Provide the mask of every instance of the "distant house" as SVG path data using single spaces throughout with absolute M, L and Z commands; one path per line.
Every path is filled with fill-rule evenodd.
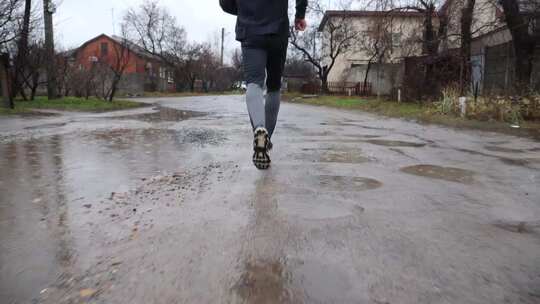
M 320 33 L 326 31 L 328 21 L 334 19 L 345 20 L 352 23 L 355 31 L 360 32 L 360 41 L 358 45 L 337 57 L 335 64 L 329 75 L 329 82 L 363 82 L 369 62 L 370 66 L 368 76 L 368 81 L 372 86 L 372 92 L 379 94 L 389 94 L 401 81 L 402 73 L 400 65 L 404 57 L 421 55 L 422 47 L 421 42 L 423 15 L 417 12 L 403 11 L 329 11 L 325 12 L 319 28 Z M 362 44 L 371 39 L 380 39 L 384 39 L 386 49 L 383 63 L 379 64 L 373 57 L 373 51 L 368 45 Z M 384 22 L 384 33 L 381 33 L 381 26 Z M 328 42 L 323 41 L 323 45 L 328 45 Z
M 504 20 L 504 13 L 502 8 L 497 2 L 489 0 L 476 0 L 473 16 L 471 53 L 472 77 L 471 81 L 473 89 L 483 93 L 507 91 L 512 86 L 514 79 L 514 52 L 511 33 Z M 464 1 L 452 0 L 447 0 L 441 9 L 442 13 L 448 13 L 448 38 L 444 45 L 448 48 L 460 48 L 460 14 Z M 518 0 L 522 14 L 529 24 L 529 32 L 540 39 L 540 4 L 531 5 L 535 2 Z M 540 89 L 540 45 L 538 45 L 533 60 L 533 72 L 531 76 L 531 84 L 535 89 Z
M 120 53 L 116 50 L 120 50 L 124 45 L 129 49 L 126 68 L 119 86 L 120 93 L 135 95 L 147 91 L 157 91 L 166 92 L 175 90 L 175 84 L 172 70 L 168 68 L 162 59 L 145 51 L 144 49 L 134 43 L 125 41 L 120 37 L 102 34 L 89 40 L 76 49 L 67 53 L 71 60 L 72 64 L 76 65 L 81 69 L 91 69 L 93 65 L 99 62 L 104 62 L 110 64 L 115 64 Z

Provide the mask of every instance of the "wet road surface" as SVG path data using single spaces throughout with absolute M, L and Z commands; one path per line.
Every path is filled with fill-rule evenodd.
M 257 171 L 251 163 L 249 120 L 241 96 L 172 98 L 141 100 L 155 105 L 135 110 L 96 114 L 67 113 L 57 116 L 0 119 L 0 303 L 432 303 L 540 303 L 540 142 L 494 133 L 455 130 L 354 112 L 284 103 L 274 140 L 273 165 L 269 171 Z

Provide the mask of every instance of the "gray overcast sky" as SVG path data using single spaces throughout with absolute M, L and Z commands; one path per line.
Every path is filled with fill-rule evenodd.
M 80 46 L 84 42 L 103 33 L 110 35 L 113 34 L 113 9 L 114 11 L 114 23 L 117 31 L 124 14 L 128 8 L 139 6 L 144 0 L 52 0 L 56 3 L 59 3 L 55 17 L 56 42 L 59 47 L 66 49 Z M 221 28 L 226 27 L 226 56 L 230 57 L 233 50 L 240 46 L 234 39 L 234 33 L 235 17 L 222 12 L 218 0 L 160 0 L 160 5 L 166 7 L 172 15 L 176 17 L 179 24 L 186 29 L 189 41 L 208 42 L 213 42 L 215 38 L 219 38 Z M 326 0 L 328 5 L 338 0 Z M 289 0 L 290 4 L 295 0 Z
M 113 33 L 113 23 L 112 12 L 114 8 L 115 23 L 117 31 L 123 15 L 128 8 L 138 6 L 143 0 L 61 0 L 59 6 L 55 15 L 55 22 L 58 44 L 65 48 L 75 47 L 88 40 L 102 33 L 110 35 Z M 209 42 L 215 34 L 219 32 L 222 27 L 226 27 L 228 47 L 234 47 L 234 32 L 235 17 L 226 14 L 221 11 L 217 0 L 160 0 L 160 4 L 168 9 L 171 14 L 177 18 L 178 23 L 186 29 L 189 41 Z

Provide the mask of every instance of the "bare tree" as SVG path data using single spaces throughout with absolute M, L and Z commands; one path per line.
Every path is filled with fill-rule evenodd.
M 374 63 L 381 64 L 385 61 L 385 59 L 392 50 L 392 19 L 391 12 L 388 12 L 388 14 L 379 18 L 372 18 L 372 19 L 368 27 L 368 31 L 358 40 L 358 50 L 364 53 L 368 56 L 367 64 L 363 84 L 363 92 L 367 92 L 369 75 L 371 68 Z
M 95 67 L 88 72 L 94 75 L 93 79 L 89 80 L 94 82 L 94 88 L 96 88 L 96 95 L 108 101 L 112 102 L 118 90 L 118 87 L 128 65 L 130 61 L 131 51 L 130 46 L 131 44 L 124 34 L 122 37 L 115 37 L 111 44 L 112 52 L 100 53 L 95 55 L 96 60 Z
M 2 96 L 3 103 L 6 108 L 14 108 L 13 99 L 12 101 L 11 95 L 9 91 L 8 76 L 8 70 L 9 54 L 7 53 L 0 53 L 0 85 Z
M 23 77 L 23 81 L 25 86 L 30 90 L 30 94 L 29 99 L 34 100 L 37 90 L 40 85 L 44 84 L 41 79 L 46 62 L 46 52 L 43 41 L 36 41 L 29 45 Z M 66 72 L 65 75 L 69 75 Z
M 467 87 L 470 82 L 471 78 L 471 63 L 470 59 L 471 55 L 472 33 L 472 29 L 474 13 L 475 6 L 476 0 L 464 0 L 464 4 L 461 10 L 460 23 L 460 31 L 461 35 L 460 52 L 461 67 L 460 78 L 460 92 L 463 96 Z
M 18 26 L 18 22 L 20 18 L 20 8 L 23 2 L 22 0 L 0 0 L 0 52 L 4 51 L 5 53 L 7 46 L 7 44 L 17 38 L 19 33 Z
M 187 46 L 183 55 L 175 66 L 175 73 L 177 81 L 177 85 L 184 89 L 187 87 L 192 93 L 195 89 L 195 81 L 200 77 L 201 69 L 201 59 L 205 49 L 209 47 L 208 45 L 196 43 L 192 43 Z
M 339 56 L 344 54 L 353 48 L 359 36 L 359 31 L 355 28 L 348 15 L 344 13 L 334 15 L 330 15 L 324 8 L 318 0 L 311 3 L 311 10 L 319 17 L 324 16 L 320 28 L 311 25 L 302 36 L 292 28 L 290 32 L 291 37 L 290 41 L 294 48 L 302 54 L 308 62 L 313 65 L 320 80 L 322 85 L 322 89 L 324 93 L 329 93 L 328 81 L 328 77 Z M 317 33 L 320 29 L 320 35 Z M 319 44 L 319 49 L 316 44 Z
M 531 82 L 531 78 L 534 54 L 535 49 L 540 40 L 540 27 L 539 23 L 540 15 L 540 3 L 535 0 L 499 0 L 504 12 L 505 21 L 509 29 L 512 36 L 513 44 L 515 55 L 516 85 L 518 91 L 523 92 L 528 89 Z
M 405 6 L 400 6 L 401 2 L 399 0 L 395 5 L 395 10 L 417 11 L 423 15 L 422 36 L 422 53 L 427 56 L 426 70 L 424 76 L 424 87 L 427 94 L 431 95 L 433 94 L 432 89 L 435 88 L 433 83 L 435 68 L 433 62 L 439 53 L 441 41 L 445 40 L 447 35 L 448 15 L 444 12 L 438 12 L 437 8 L 442 4 L 443 0 L 412 0 L 405 2 Z M 436 23 L 437 19 L 438 26 Z
M 107 99 L 112 102 L 117 92 L 118 86 L 124 74 L 126 68 L 129 64 L 130 57 L 131 53 L 129 46 L 129 42 L 125 33 L 125 31 L 123 31 L 121 42 L 113 44 L 114 57 L 113 62 L 109 63 L 108 66 L 113 75 L 111 86 L 110 90 L 108 94 Z
M 176 66 L 181 60 L 185 53 L 186 39 L 186 34 L 185 29 L 178 25 L 176 18 L 168 13 L 166 9 L 160 6 L 158 0 L 146 0 L 136 9 L 129 9 L 125 15 L 123 21 L 123 26 L 129 39 L 134 41 L 142 47 L 149 53 L 159 57 L 163 60 L 170 66 Z
M 17 44 L 17 53 L 13 70 L 13 77 L 11 94 L 13 99 L 19 93 L 21 94 L 24 100 L 27 100 L 23 89 L 22 88 L 24 80 L 24 75 L 25 64 L 27 60 L 28 52 L 28 48 L 30 29 L 30 25 L 32 9 L 32 0 L 25 0 L 24 13 L 23 15 L 22 26 L 19 37 L 19 40 Z
M 0 86 L 2 90 L 2 94 L 5 107 L 10 108 L 14 108 L 14 105 L 10 87 L 9 77 L 10 79 L 9 70 L 10 56 L 8 44 L 11 42 L 16 40 L 20 33 L 19 22 L 21 17 L 20 12 L 20 8 L 22 4 L 22 0 L 0 0 Z

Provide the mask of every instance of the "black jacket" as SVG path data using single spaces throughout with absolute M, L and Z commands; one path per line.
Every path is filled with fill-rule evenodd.
M 237 0 L 238 10 L 238 15 L 236 27 L 236 40 L 241 41 L 247 37 L 253 35 L 278 34 L 288 34 L 289 21 L 288 18 L 288 0 Z M 295 18 L 304 19 L 308 0 L 296 0 L 296 11 Z

